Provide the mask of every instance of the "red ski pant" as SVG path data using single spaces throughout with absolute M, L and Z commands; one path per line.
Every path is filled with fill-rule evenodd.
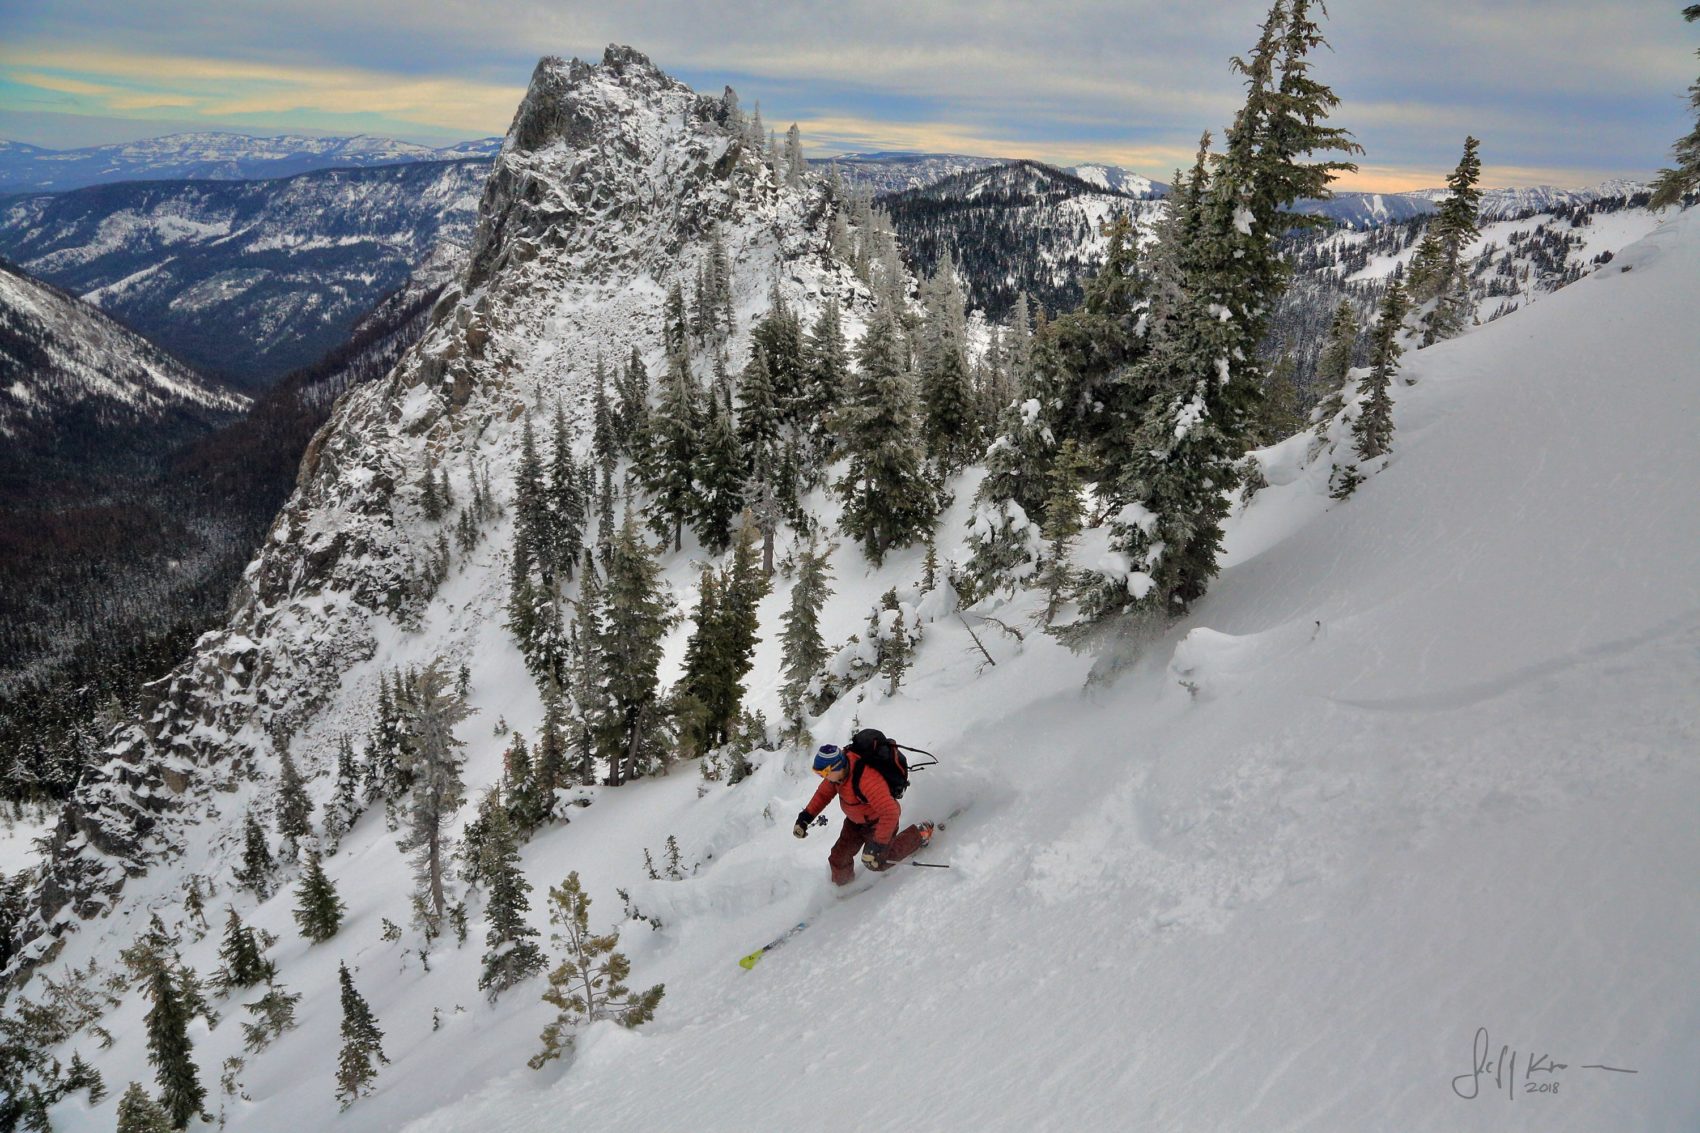
M 854 863 L 858 854 L 873 835 L 875 828 L 874 823 L 857 823 L 846 819 L 839 835 L 829 855 L 832 881 L 839 886 L 849 883 L 854 875 Z M 907 858 L 924 844 L 919 826 L 911 825 L 896 834 L 886 851 L 884 862 L 891 864 Z

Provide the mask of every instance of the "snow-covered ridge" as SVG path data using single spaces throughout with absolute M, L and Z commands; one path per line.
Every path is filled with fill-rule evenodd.
M 135 142 L 59 150 L 0 141 L 0 193 L 68 190 L 90 185 L 139 180 L 199 179 L 228 180 L 283 177 L 323 168 L 357 167 L 492 156 L 501 139 L 481 139 L 444 147 L 431 147 L 375 136 L 327 137 L 288 135 L 261 137 L 229 132 L 200 132 L 169 135 Z
M 24 429 L 52 429 L 54 419 L 74 409 L 114 420 L 145 420 L 176 412 L 203 414 L 213 421 L 242 412 L 250 405 L 247 397 L 209 382 L 88 305 L 35 280 L 0 266 L 0 435 L 16 438 Z
M 140 182 L 13 198 L 0 205 L 0 252 L 30 272 L 102 306 L 193 364 L 259 387 L 321 356 L 345 340 L 353 323 L 387 293 L 401 286 L 427 291 L 442 286 L 457 268 L 471 239 L 489 160 L 457 160 L 346 170 L 323 170 L 274 180 Z

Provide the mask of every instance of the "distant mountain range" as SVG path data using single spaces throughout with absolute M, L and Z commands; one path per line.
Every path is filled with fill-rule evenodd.
M 1032 166 L 1040 163 L 1017 159 L 948 154 L 881 151 L 847 154 L 810 162 L 818 168 L 836 166 L 841 178 L 849 184 L 869 187 L 877 197 L 920 189 L 962 174 L 1017 163 Z M 1120 167 L 1100 164 L 1088 164 L 1069 167 L 1054 167 L 1096 188 L 1137 197 L 1157 197 L 1167 193 L 1167 186 Z
M 408 163 L 493 157 L 500 147 L 501 138 L 484 138 L 446 147 L 429 147 L 387 138 L 365 136 L 341 137 L 311 137 L 296 135 L 261 137 L 223 132 L 177 134 L 128 143 L 59 150 L 0 140 L 0 195 L 19 192 L 64 191 L 93 185 L 142 180 L 238 180 L 284 177 L 326 168 L 357 168 Z
M 0 202 L 0 255 L 113 314 L 192 365 L 255 390 L 345 342 L 356 322 L 389 292 L 438 287 L 460 266 L 491 164 L 487 159 L 461 159 L 355 169 L 320 170 L 284 179 L 245 181 L 178 180 L 93 186 L 64 193 L 23 195 Z

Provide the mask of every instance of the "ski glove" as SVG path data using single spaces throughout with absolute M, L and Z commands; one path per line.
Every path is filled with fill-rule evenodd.
M 879 871 L 887 867 L 884 858 L 889 846 L 870 842 L 865 845 L 861 855 L 861 860 L 864 866 L 870 870 Z
M 814 823 L 814 818 L 805 810 L 799 813 L 793 832 L 796 838 L 806 838 L 809 827 Z

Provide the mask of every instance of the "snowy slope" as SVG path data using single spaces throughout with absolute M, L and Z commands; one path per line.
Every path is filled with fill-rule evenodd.
M 1687 1129 L 1700 1117 L 1700 980 L 1694 690 L 1700 686 L 1700 524 L 1691 505 L 1699 388 L 1700 216 L 1684 215 L 1551 300 L 1406 359 L 1393 460 L 1344 504 L 1327 499 L 1328 457 L 1303 436 L 1260 454 L 1270 485 L 1230 525 L 1227 569 L 1190 618 L 1143 643 L 1114 680 L 1083 688 L 1090 666 L 1030 626 L 1028 600 L 968 614 L 997 665 L 988 668 L 942 592 L 918 593 L 919 551 L 873 568 L 841 546 L 825 633 L 843 642 L 890 586 L 930 620 L 915 668 L 895 697 L 869 688 L 835 705 L 814 729 L 823 740 L 871 724 L 943 756 L 904 800 L 911 816 L 961 813 L 928 856 L 951 870 L 899 870 L 839 900 L 825 879 L 826 838 L 791 839 L 789 821 L 814 786 L 801 751 L 755 754 L 759 769 L 737 787 L 702 780 L 688 763 L 652 782 L 581 792 L 591 803 L 525 847 L 538 925 L 544 889 L 575 869 L 585 877 L 597 931 L 619 924 L 636 986 L 668 985 L 657 1021 L 636 1032 L 592 1027 L 572 1065 L 525 1069 L 548 1013 L 529 984 L 489 1006 L 475 989 L 482 924 L 464 948 L 440 941 L 425 972 L 413 934 L 383 942 L 381 918 L 406 923 L 407 866 L 379 815 L 368 815 L 327 866 L 351 911 L 337 938 L 310 948 L 293 929 L 289 891 L 260 905 L 229 886 L 242 810 L 272 797 L 265 726 L 286 722 L 322 801 L 335 738 L 366 725 L 379 671 L 444 653 L 475 666 L 467 775 L 472 795 L 499 775 L 498 717 L 533 735 L 537 697 L 502 626 L 504 532 L 483 541 L 409 626 L 374 607 L 373 585 L 428 540 L 405 495 L 392 509 L 371 485 L 443 460 L 456 478 L 475 452 L 504 486 L 516 445 L 513 408 L 559 393 L 581 412 L 586 356 L 655 341 L 655 301 L 701 252 L 677 218 L 714 199 L 739 255 L 740 324 L 776 277 L 801 306 L 848 282 L 818 252 L 808 193 L 783 192 L 746 165 L 723 198 L 690 175 L 725 156 L 698 100 L 633 56 L 612 53 L 600 68 L 543 68 L 517 124 L 618 118 L 630 147 L 508 146 L 499 165 L 465 289 L 392 379 L 358 391 L 342 405 L 227 630 L 204 641 L 153 723 L 84 800 L 157 799 L 174 853 L 109 899 L 115 911 L 70 933 L 51 969 L 111 958 L 157 910 L 176 922 L 187 875 L 209 875 L 248 921 L 277 933 L 281 982 L 304 995 L 298 1028 L 238 1072 L 245 1096 L 218 1097 L 217 1067 L 242 1049 L 234 1001 L 218 1030 L 193 1032 L 212 1106 L 240 1130 L 873 1129 Z M 379 1092 L 338 1116 L 333 1098 L 337 962 L 347 961 L 388 1036 Z M 1507 1097 L 1474 1073 L 1477 1027 L 1519 1056 L 1552 1055 L 1559 1092 Z M 116 1086 L 149 1078 L 136 996 L 102 1022 L 119 1039 L 108 1051 L 73 1042 Z M 784 580 L 765 602 L 750 703 L 774 714 Z M 624 201 L 600 194 L 609 170 L 683 208 L 611 230 Z M 90 1110 L 79 1094 L 53 1111 L 58 1129 L 110 1129 L 112 1100 Z M 684 852 L 684 879 L 649 880 L 642 861 L 673 834 Z M 747 973 L 734 960 L 806 916 L 811 928 Z M 218 933 L 184 941 L 184 960 L 209 973 Z M 694 575 L 690 547 L 666 569 L 683 607 Z M 945 553 L 964 523 L 971 473 L 939 538 Z M 176 775 L 202 822 L 170 816 Z M 650 921 L 623 920 L 619 888 Z
M 0 435 L 16 440 L 26 430 L 53 429 L 55 420 L 72 412 L 121 428 L 170 415 L 186 415 L 212 424 L 247 409 L 248 398 L 209 382 L 96 309 L 36 280 L 0 265 Z
M 558 1083 L 519 1070 L 407 1129 L 781 1128 L 873 1112 L 872 1128 L 1434 1129 L 1689 1129 L 1700 1116 L 1696 870 L 1694 690 L 1700 686 L 1700 527 L 1691 504 L 1700 331 L 1687 315 L 1700 296 L 1700 215 L 1687 215 L 1630 251 L 1634 274 L 1610 271 L 1532 310 L 1411 359 L 1392 464 L 1346 504 L 1331 506 L 1316 468 L 1301 468 L 1302 438 L 1264 456 L 1276 483 L 1233 526 L 1227 571 L 1193 616 L 1157 640 L 1112 687 L 1080 691 L 1081 664 L 1031 634 L 1023 647 L 990 633 L 1000 665 L 976 676 L 966 640 L 940 623 L 921 663 L 929 675 L 860 716 L 947 755 L 947 771 L 918 785 L 907 805 L 916 814 L 973 804 L 936 850 L 954 869 L 899 875 L 842 904 L 827 898 L 820 843 L 794 844 L 783 827 L 810 784 L 775 760 L 748 784 L 695 802 L 683 785 L 651 787 L 654 802 L 597 810 L 530 855 L 544 877 L 603 855 L 602 838 L 629 854 L 675 830 L 686 847 L 713 846 L 715 860 L 690 880 L 637 886 L 633 897 L 666 927 L 625 926 L 641 979 L 669 981 L 663 1018 L 640 1034 L 605 1027 Z M 815 926 L 746 975 L 731 959 L 808 912 Z M 1514 1094 L 1473 1073 L 1480 1026 L 1496 1059 L 1518 1057 Z M 524 1040 L 522 1024 L 474 1012 L 475 1045 Z M 881 584 L 842 560 L 838 570 L 867 600 Z M 1527 1077 L 1530 1057 L 1567 1064 Z M 849 727 L 839 709 L 821 733 Z

